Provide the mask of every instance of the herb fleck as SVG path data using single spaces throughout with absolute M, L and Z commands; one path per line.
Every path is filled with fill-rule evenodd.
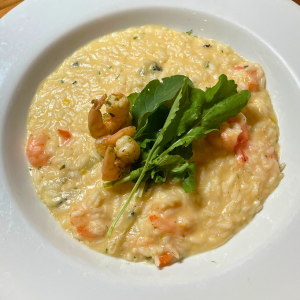
M 32 171 L 32 168 L 29 168 L 29 171 Z
M 76 84 L 77 82 L 78 81 L 74 81 L 73 83 L 72 81 L 72 84 Z
M 155 225 L 154 229 L 158 228 L 156 227 Z
M 105 252 L 108 253 L 108 249 L 106 248 Z
M 111 66 L 107 67 L 110 69 L 113 67 Z
M 116 80 L 120 77 L 120 73 L 115 79 Z
M 220 51 L 223 53 L 223 50 Z
M 101 73 L 102 72 L 98 71 L 98 75 L 101 75 Z
M 38 169 L 39 170 L 43 167 L 41 166 L 39 166 Z
M 74 187 L 74 189 L 79 189 L 76 187 Z
M 65 168 L 66 167 L 65 164 L 63 164 L 60 169 L 61 170 Z
M 208 68 L 209 68 L 209 62 L 210 61 L 206 62 L 205 66 L 203 67 Z
M 63 78 L 62 80 L 60 80 L 61 83 L 65 83 L 64 82 Z
M 135 213 L 136 212 L 131 212 L 132 217 Z
M 237 174 L 237 178 L 240 178 L 239 175 L 240 174 Z
M 155 62 L 151 65 L 151 69 L 155 71 L 162 71 L 162 67 L 160 66 Z
M 135 41 L 138 37 L 139 36 L 134 36 L 133 38 Z
M 148 260 L 152 258 L 151 256 L 150 256 L 145 258 Z
M 191 29 L 191 30 L 186 32 L 186 34 L 191 35 L 193 33 L 193 29 Z
M 210 44 L 205 44 L 207 45 L 204 45 L 202 46 L 207 48 L 210 47 Z
M 73 62 L 72 67 L 76 67 L 79 66 L 79 62 L 78 61 L 74 63 Z
M 136 259 L 136 256 L 134 256 L 134 259 Z
M 248 67 L 248 65 L 247 65 L 243 67 L 245 68 L 244 69 Z

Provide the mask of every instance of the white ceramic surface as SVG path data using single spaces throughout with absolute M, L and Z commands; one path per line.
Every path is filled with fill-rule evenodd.
M 300 159 L 298 153 L 300 143 L 298 130 L 300 126 L 300 7 L 288 0 L 188 0 L 182 1 L 166 0 L 162 1 L 88 0 L 84 1 L 64 0 L 26 0 L 0 20 L 0 275 L 0 299 L 46 300 L 51 299 L 168 299 L 300 299 L 300 188 L 299 179 Z M 54 221 L 36 195 L 28 173 L 24 149 L 27 110 L 39 83 L 80 46 L 99 36 L 125 28 L 145 24 L 159 24 L 183 31 L 194 30 L 194 34 L 218 40 L 231 45 L 233 49 L 250 60 L 260 62 L 266 72 L 267 86 L 278 114 L 281 136 L 282 161 L 286 162 L 285 176 L 278 188 L 267 200 L 263 209 L 248 226 L 222 247 L 210 252 L 191 257 L 178 264 L 159 270 L 153 266 L 131 263 L 108 257 L 90 250 L 67 235 Z

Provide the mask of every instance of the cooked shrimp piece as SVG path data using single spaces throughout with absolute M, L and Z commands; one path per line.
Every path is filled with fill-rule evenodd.
M 159 257 L 159 267 L 162 267 L 168 264 L 174 257 L 174 255 L 170 252 L 168 252 L 160 256 Z
M 116 153 L 118 158 L 124 162 L 128 164 L 130 164 L 138 160 L 138 159 L 140 155 L 140 148 L 136 141 L 131 137 L 126 135 L 118 139 L 116 143 Z
M 126 174 L 127 168 L 126 164 L 122 161 L 116 157 L 116 153 L 114 147 L 111 145 L 109 145 L 106 150 L 103 162 L 102 169 L 102 180 L 105 181 L 114 181 L 120 178 L 125 174 Z
M 245 76 L 245 80 L 247 80 L 248 86 L 248 90 L 251 92 L 255 92 L 259 90 L 260 82 L 263 76 L 263 71 L 259 71 L 255 66 L 251 65 L 247 65 L 243 66 L 241 65 L 238 65 L 234 66 L 234 69 L 237 70 L 244 72 Z
M 124 136 L 126 136 L 133 137 L 136 131 L 136 127 L 132 126 L 128 126 L 130 127 L 126 127 L 118 131 L 118 132 L 111 136 L 107 138 L 106 143 L 107 141 L 107 145 L 115 145 L 118 140 L 119 139 Z
M 123 128 L 113 135 L 109 135 L 96 139 L 95 144 L 98 151 L 102 157 L 104 157 L 106 149 L 108 145 L 115 145 L 118 139 L 125 135 L 127 135 L 131 137 L 133 137 L 135 132 L 136 132 L 136 128 L 134 126 L 130 126 L 130 127 Z
M 246 122 L 247 120 L 245 116 L 240 112 L 236 117 L 228 119 L 228 120 L 220 125 L 220 132 L 216 131 L 211 132 L 207 135 L 207 139 L 209 143 L 213 146 L 224 149 L 230 152 L 235 151 L 236 155 L 239 166 L 249 159 L 244 152 L 246 145 L 247 141 L 249 140 L 249 136 Z
M 105 93 L 99 100 L 92 100 L 92 104 L 94 105 L 91 109 L 88 116 L 88 124 L 90 132 L 92 137 L 96 139 L 106 135 L 115 133 L 128 121 L 130 108 L 130 103 L 128 99 L 125 95 L 121 94 L 113 94 L 108 97 Z M 106 114 L 102 116 L 100 109 L 104 103 L 105 104 Z
M 64 130 L 60 129 L 58 129 L 58 132 L 61 138 L 62 142 L 62 144 L 65 144 L 71 139 L 72 135 L 69 131 Z
M 42 132 L 43 133 L 34 134 L 30 134 L 27 145 L 26 151 L 28 159 L 30 163 L 33 167 L 37 168 L 41 166 L 47 166 L 49 162 L 49 160 L 51 156 L 46 153 L 46 146 L 47 142 L 50 138 L 51 137 L 47 134 Z
M 101 220 L 93 220 L 91 219 L 91 215 L 87 208 L 83 206 L 75 209 L 71 212 L 70 217 L 70 223 L 75 227 L 78 234 L 85 238 L 95 238 L 104 236 L 106 232 L 106 227 L 99 221 Z
M 100 155 L 103 157 L 105 156 L 106 149 L 108 145 L 107 143 L 107 139 L 111 136 L 110 135 L 106 135 L 108 136 L 101 137 L 97 139 L 96 140 L 95 142 L 96 148 Z
M 184 231 L 175 223 L 171 221 L 166 219 L 159 216 L 154 215 L 150 215 L 149 219 L 151 223 L 154 227 L 157 227 L 157 229 L 165 233 L 168 233 L 181 236 L 184 236 Z
M 90 109 L 88 116 L 88 126 L 92 137 L 96 139 L 103 136 L 108 134 L 108 130 L 105 125 L 103 121 L 103 117 L 101 112 L 100 109 L 104 102 L 107 97 L 107 94 L 105 94 L 98 100 L 93 99 L 91 103 L 95 105 Z

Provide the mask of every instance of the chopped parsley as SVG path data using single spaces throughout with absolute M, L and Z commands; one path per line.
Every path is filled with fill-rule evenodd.
M 78 61 L 74 63 L 73 62 L 72 67 L 76 67 L 79 66 L 79 62 Z
M 115 79 L 116 80 L 120 77 L 120 73 Z
M 247 65 L 243 67 L 245 68 L 244 69 L 248 67 L 248 65 Z
M 98 75 L 101 75 L 101 73 L 102 72 L 98 71 Z
M 39 166 L 38 169 L 39 170 L 43 167 L 41 166 Z
M 65 83 L 64 82 L 63 78 L 62 80 L 60 80 L 61 83 Z
M 186 34 L 191 35 L 193 33 L 193 29 L 191 29 L 191 30 L 186 32 Z
M 223 50 L 220 51 L 223 53 Z
M 203 67 L 208 68 L 209 68 L 209 62 L 210 61 L 206 62 L 205 66 Z
M 65 164 L 63 164 L 60 169 L 61 170 L 65 168 L 66 167 Z
M 79 189 L 76 187 L 74 187 L 74 189 Z
M 76 84 L 77 82 L 78 81 L 74 81 L 73 83 L 72 81 L 72 84 Z
M 112 67 L 113 66 L 109 66 L 108 69 L 111 69 Z
M 108 249 L 106 248 L 105 252 L 108 253 Z
M 135 41 L 138 37 L 139 36 L 134 36 L 133 38 Z
M 207 45 L 204 45 L 202 46 L 207 48 L 210 47 L 210 44 L 205 44 Z
M 237 174 L 237 178 L 240 178 L 239 175 L 240 174 Z

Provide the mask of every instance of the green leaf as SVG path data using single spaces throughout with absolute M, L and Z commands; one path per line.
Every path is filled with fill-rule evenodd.
M 154 98 L 154 94 L 156 90 L 156 89 L 161 83 L 157 80 L 151 80 L 146 86 L 135 100 L 131 113 L 133 118 L 132 123 L 138 129 L 144 125 L 146 121 L 149 114 L 153 112 L 157 106 L 158 103 L 155 103 Z
M 183 133 L 192 126 L 195 122 L 201 118 L 202 110 L 202 108 L 205 103 L 205 93 L 201 89 L 193 88 L 190 87 L 189 90 L 191 105 L 183 114 L 178 127 L 178 131 L 181 135 Z
M 130 111 L 132 111 L 134 105 L 136 100 L 140 94 L 141 93 L 133 93 L 131 94 L 127 97 L 130 103 Z
M 195 177 L 196 171 L 196 164 L 197 163 L 193 162 L 192 163 L 191 162 L 187 168 L 187 173 L 183 180 L 182 184 L 184 189 L 186 193 L 188 193 L 194 190 L 196 190 L 196 175 Z
M 203 138 L 210 132 L 214 130 L 219 130 L 220 124 L 224 122 L 229 118 L 236 116 L 247 104 L 251 94 L 248 90 L 244 90 L 239 93 L 221 101 L 205 111 L 205 115 L 203 115 L 201 120 L 180 139 L 178 140 L 164 152 L 168 153 L 177 147 L 182 146 L 188 146 L 192 142 L 199 139 Z
M 207 88 L 206 92 L 205 90 L 205 95 L 206 103 L 210 105 L 207 107 L 210 107 L 222 100 L 227 98 L 237 93 L 237 84 L 235 84 L 234 80 L 228 80 L 226 75 L 223 74 L 219 76 L 219 80 L 217 84 L 211 88 Z
M 147 139 L 151 138 L 152 139 L 156 138 L 157 134 L 158 131 L 163 127 L 166 120 L 168 116 L 170 109 L 163 105 L 159 107 L 158 107 L 156 111 L 149 115 L 143 127 L 138 131 L 136 133 L 134 137 L 136 140 Z

